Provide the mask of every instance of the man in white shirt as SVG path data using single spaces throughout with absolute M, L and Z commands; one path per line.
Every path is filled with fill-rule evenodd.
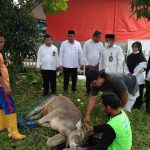
M 81 69 L 82 67 L 83 69 L 83 55 L 81 46 L 79 42 L 75 40 L 75 31 L 71 30 L 69 30 L 68 33 L 68 40 L 63 41 L 60 48 L 60 66 L 62 70 L 63 68 L 64 74 L 64 91 L 66 91 L 68 90 L 69 78 L 71 74 L 72 84 L 72 91 L 75 92 L 76 90 L 77 74 L 77 69 L 80 64 Z
M 86 41 L 83 46 L 83 53 L 85 68 L 85 75 L 87 75 L 87 73 L 90 69 L 94 68 L 98 69 L 99 65 L 99 62 L 101 58 L 101 54 L 103 49 L 103 45 L 100 41 L 101 35 L 102 33 L 99 31 L 95 31 L 93 34 L 92 38 Z M 89 95 L 90 93 L 90 81 L 89 83 L 87 79 L 86 82 L 86 95 Z
M 121 47 L 115 44 L 115 35 L 113 34 L 106 34 L 105 37 L 105 47 L 102 53 L 102 57 L 101 57 L 99 66 L 99 70 L 104 69 L 105 69 L 106 73 L 121 73 L 124 59 L 123 51 Z
M 43 95 L 45 96 L 49 94 L 49 82 L 50 84 L 51 90 L 51 94 L 56 94 L 56 70 L 58 65 L 58 51 L 56 47 L 52 44 L 52 39 L 51 35 L 47 34 L 44 37 L 44 44 L 39 48 L 37 56 L 37 71 L 40 72 L 41 70 L 43 81 L 43 85 L 44 91 Z

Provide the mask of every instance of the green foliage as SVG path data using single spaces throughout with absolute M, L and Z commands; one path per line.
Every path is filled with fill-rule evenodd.
M 41 2 L 43 9 L 46 14 L 51 13 L 59 13 L 61 11 L 66 11 L 68 7 L 68 0 L 41 0 Z
M 40 79 L 39 76 L 38 77 L 36 72 L 34 72 L 36 71 L 31 68 L 25 68 L 26 73 L 26 77 L 27 81 L 30 85 L 37 84 L 39 84 L 37 83 L 42 81 Z
M 36 25 L 36 21 L 31 14 L 27 13 L 24 13 L 23 9 L 22 9 L 24 6 L 24 4 L 18 6 L 14 5 L 13 0 L 0 0 L 0 31 L 2 31 L 4 33 L 5 37 L 5 45 L 4 47 L 3 54 L 6 59 L 6 63 L 11 70 L 11 72 L 13 71 L 12 75 L 13 74 L 16 76 L 20 69 L 22 68 L 24 59 L 28 56 L 29 57 L 31 57 L 36 54 L 36 50 L 37 50 L 36 46 L 38 37 L 38 31 Z
M 137 19 L 137 20 L 141 18 L 141 17 L 146 18 L 149 22 L 150 20 L 150 0 L 131 0 L 130 6 L 132 11 L 132 15 L 135 15 L 136 13 Z

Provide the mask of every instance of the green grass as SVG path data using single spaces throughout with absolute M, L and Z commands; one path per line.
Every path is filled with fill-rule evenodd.
M 17 110 L 17 114 L 26 114 L 34 108 L 39 102 L 43 97 L 42 96 L 42 83 L 41 76 L 39 75 L 30 75 L 26 76 L 20 76 L 20 79 L 15 84 L 11 84 L 14 92 L 13 98 L 14 97 L 15 102 Z M 20 132 L 28 136 L 25 140 L 21 141 L 11 140 L 13 139 L 8 138 L 8 134 L 6 130 L 0 133 L 0 150 L 45 150 L 47 149 L 46 144 L 47 138 L 50 137 L 56 133 L 57 132 L 50 130 L 52 129 L 41 127 L 37 127 L 31 130 L 27 129 L 19 129 Z M 147 115 L 145 111 L 145 104 L 143 104 L 143 107 L 139 110 L 133 110 L 129 115 L 129 116 L 131 123 L 133 134 L 133 143 L 132 150 L 148 150 L 148 147 L 150 147 L 150 116 Z M 63 81 L 61 77 L 59 77 L 57 81 L 57 88 L 58 94 L 63 94 L 66 96 L 71 98 L 75 104 L 81 111 L 84 117 L 88 100 L 88 99 L 85 95 L 85 83 L 82 81 L 78 81 L 78 90 L 75 94 L 70 91 L 67 93 L 63 93 L 62 87 L 63 83 Z M 98 100 L 95 108 L 92 114 L 92 120 L 91 118 L 93 124 L 101 123 L 105 122 L 106 118 L 105 114 L 104 113 L 101 109 L 101 104 L 99 100 Z M 54 147 L 50 149 L 54 150 Z

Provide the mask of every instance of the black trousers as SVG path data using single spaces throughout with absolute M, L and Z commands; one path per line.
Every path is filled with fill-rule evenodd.
M 139 109 L 141 108 L 142 104 L 143 94 L 144 88 L 144 84 L 140 84 L 142 85 L 139 85 L 139 94 L 140 94 L 138 98 L 136 100 L 133 107 Z
M 145 96 L 146 102 L 145 100 L 146 104 L 146 111 L 149 115 L 150 113 L 150 82 L 146 81 L 146 91 Z
M 51 86 L 51 93 L 54 94 L 55 94 L 56 90 L 56 71 L 54 70 L 42 70 L 41 74 L 42 73 L 43 82 L 44 94 L 45 95 L 47 95 L 49 91 L 49 90 Z
M 64 66 L 63 70 L 64 68 L 64 90 L 67 91 L 68 89 L 70 75 L 71 75 L 72 83 L 72 90 L 73 92 L 76 91 L 76 87 L 77 77 L 77 68 L 65 68 Z
M 86 68 L 85 70 L 86 82 L 86 92 L 89 96 L 90 95 L 91 85 L 91 83 L 87 80 L 87 76 L 89 70 L 91 70 Z

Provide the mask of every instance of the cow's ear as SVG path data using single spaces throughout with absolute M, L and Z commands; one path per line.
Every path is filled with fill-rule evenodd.
M 77 123 L 76 125 L 77 129 L 82 129 L 82 125 L 81 118 Z

